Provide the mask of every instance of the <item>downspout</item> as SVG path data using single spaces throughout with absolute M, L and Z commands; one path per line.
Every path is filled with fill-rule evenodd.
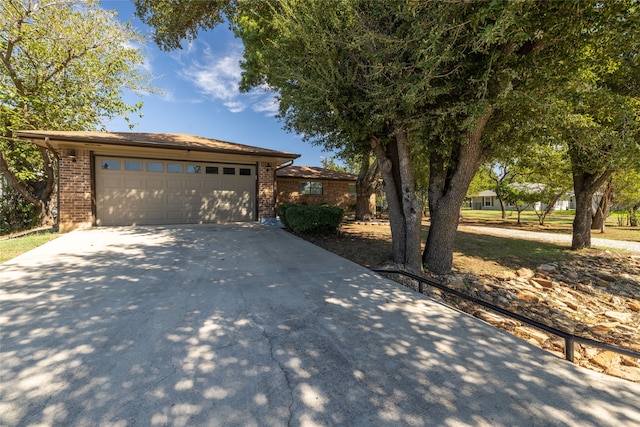
M 275 167 L 275 171 L 288 167 L 294 164 L 294 160 L 290 160 L 290 161 L 276 168 Z

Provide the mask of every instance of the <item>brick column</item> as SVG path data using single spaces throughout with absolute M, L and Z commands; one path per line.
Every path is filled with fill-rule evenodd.
M 276 164 L 271 162 L 258 162 L 258 219 L 267 218 L 275 218 L 275 172 Z
M 59 173 L 59 200 L 58 213 L 60 229 L 61 232 L 67 232 L 79 228 L 87 228 L 93 226 L 93 220 L 91 190 L 91 156 L 88 150 L 73 150 L 64 148 L 60 150 Z M 73 151 L 75 152 L 75 158 L 71 155 Z

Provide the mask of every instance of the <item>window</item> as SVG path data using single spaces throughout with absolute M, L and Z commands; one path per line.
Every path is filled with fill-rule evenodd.
M 323 195 L 323 182 L 300 182 L 299 191 L 301 195 Z
M 199 174 L 201 170 L 201 166 L 197 165 L 187 165 L 187 173 L 192 174 Z
M 235 168 L 229 168 L 225 167 L 224 169 L 223 167 L 223 174 L 228 175 L 235 175 Z
M 163 164 L 161 163 L 151 162 L 147 162 L 147 171 L 150 172 L 162 172 L 163 170 Z
M 142 171 L 142 162 L 140 161 L 125 161 L 125 170 L 132 171 Z
M 485 207 L 489 207 L 493 206 L 493 201 L 492 197 L 485 197 L 484 200 L 484 205 Z
M 348 194 L 351 195 L 356 195 L 356 184 L 354 183 L 349 183 L 348 186 Z
M 205 169 L 205 173 L 208 174 L 218 174 L 219 172 L 219 168 L 214 166 L 207 166 Z
M 250 176 L 251 174 L 251 170 L 248 168 L 240 168 L 239 171 L 239 175 Z
M 167 171 L 171 173 L 182 173 L 183 169 L 183 168 L 182 164 L 169 163 L 167 166 Z
M 120 168 L 120 161 L 116 160 L 108 159 L 106 159 L 102 161 L 102 169 L 115 170 L 119 170 Z

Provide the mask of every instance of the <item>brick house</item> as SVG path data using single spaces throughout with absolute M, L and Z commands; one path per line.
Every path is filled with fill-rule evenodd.
M 111 132 L 19 131 L 16 135 L 38 145 L 54 149 L 58 156 L 58 216 L 61 231 L 104 225 L 192 224 L 216 222 L 255 221 L 275 216 L 275 172 L 278 167 L 299 157 L 295 154 L 184 134 L 170 134 Z
M 348 211 L 354 211 L 356 203 L 356 185 L 357 175 L 315 167 L 305 166 L 287 166 L 277 170 L 276 174 L 277 186 L 277 204 L 286 203 L 298 203 L 310 205 L 326 204 L 339 206 Z M 375 193 L 371 198 L 371 203 L 375 208 Z

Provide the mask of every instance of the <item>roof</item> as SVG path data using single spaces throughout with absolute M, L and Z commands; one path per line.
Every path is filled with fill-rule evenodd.
M 273 157 L 281 157 L 293 159 L 300 157 L 300 155 L 291 153 L 234 143 L 208 138 L 186 134 L 143 133 L 129 132 L 72 131 L 49 131 L 36 130 L 32 131 L 17 131 L 16 135 L 21 138 L 39 140 L 49 139 L 63 142 L 90 143 L 97 143 L 104 145 L 157 148 L 226 153 L 254 155 Z
M 318 167 L 306 166 L 287 166 L 276 171 L 276 176 L 279 178 L 299 178 L 304 179 L 327 180 L 333 180 L 356 181 L 358 175 L 326 169 Z
M 495 197 L 496 195 L 495 191 L 491 190 L 485 190 L 477 194 L 472 195 L 472 197 Z

